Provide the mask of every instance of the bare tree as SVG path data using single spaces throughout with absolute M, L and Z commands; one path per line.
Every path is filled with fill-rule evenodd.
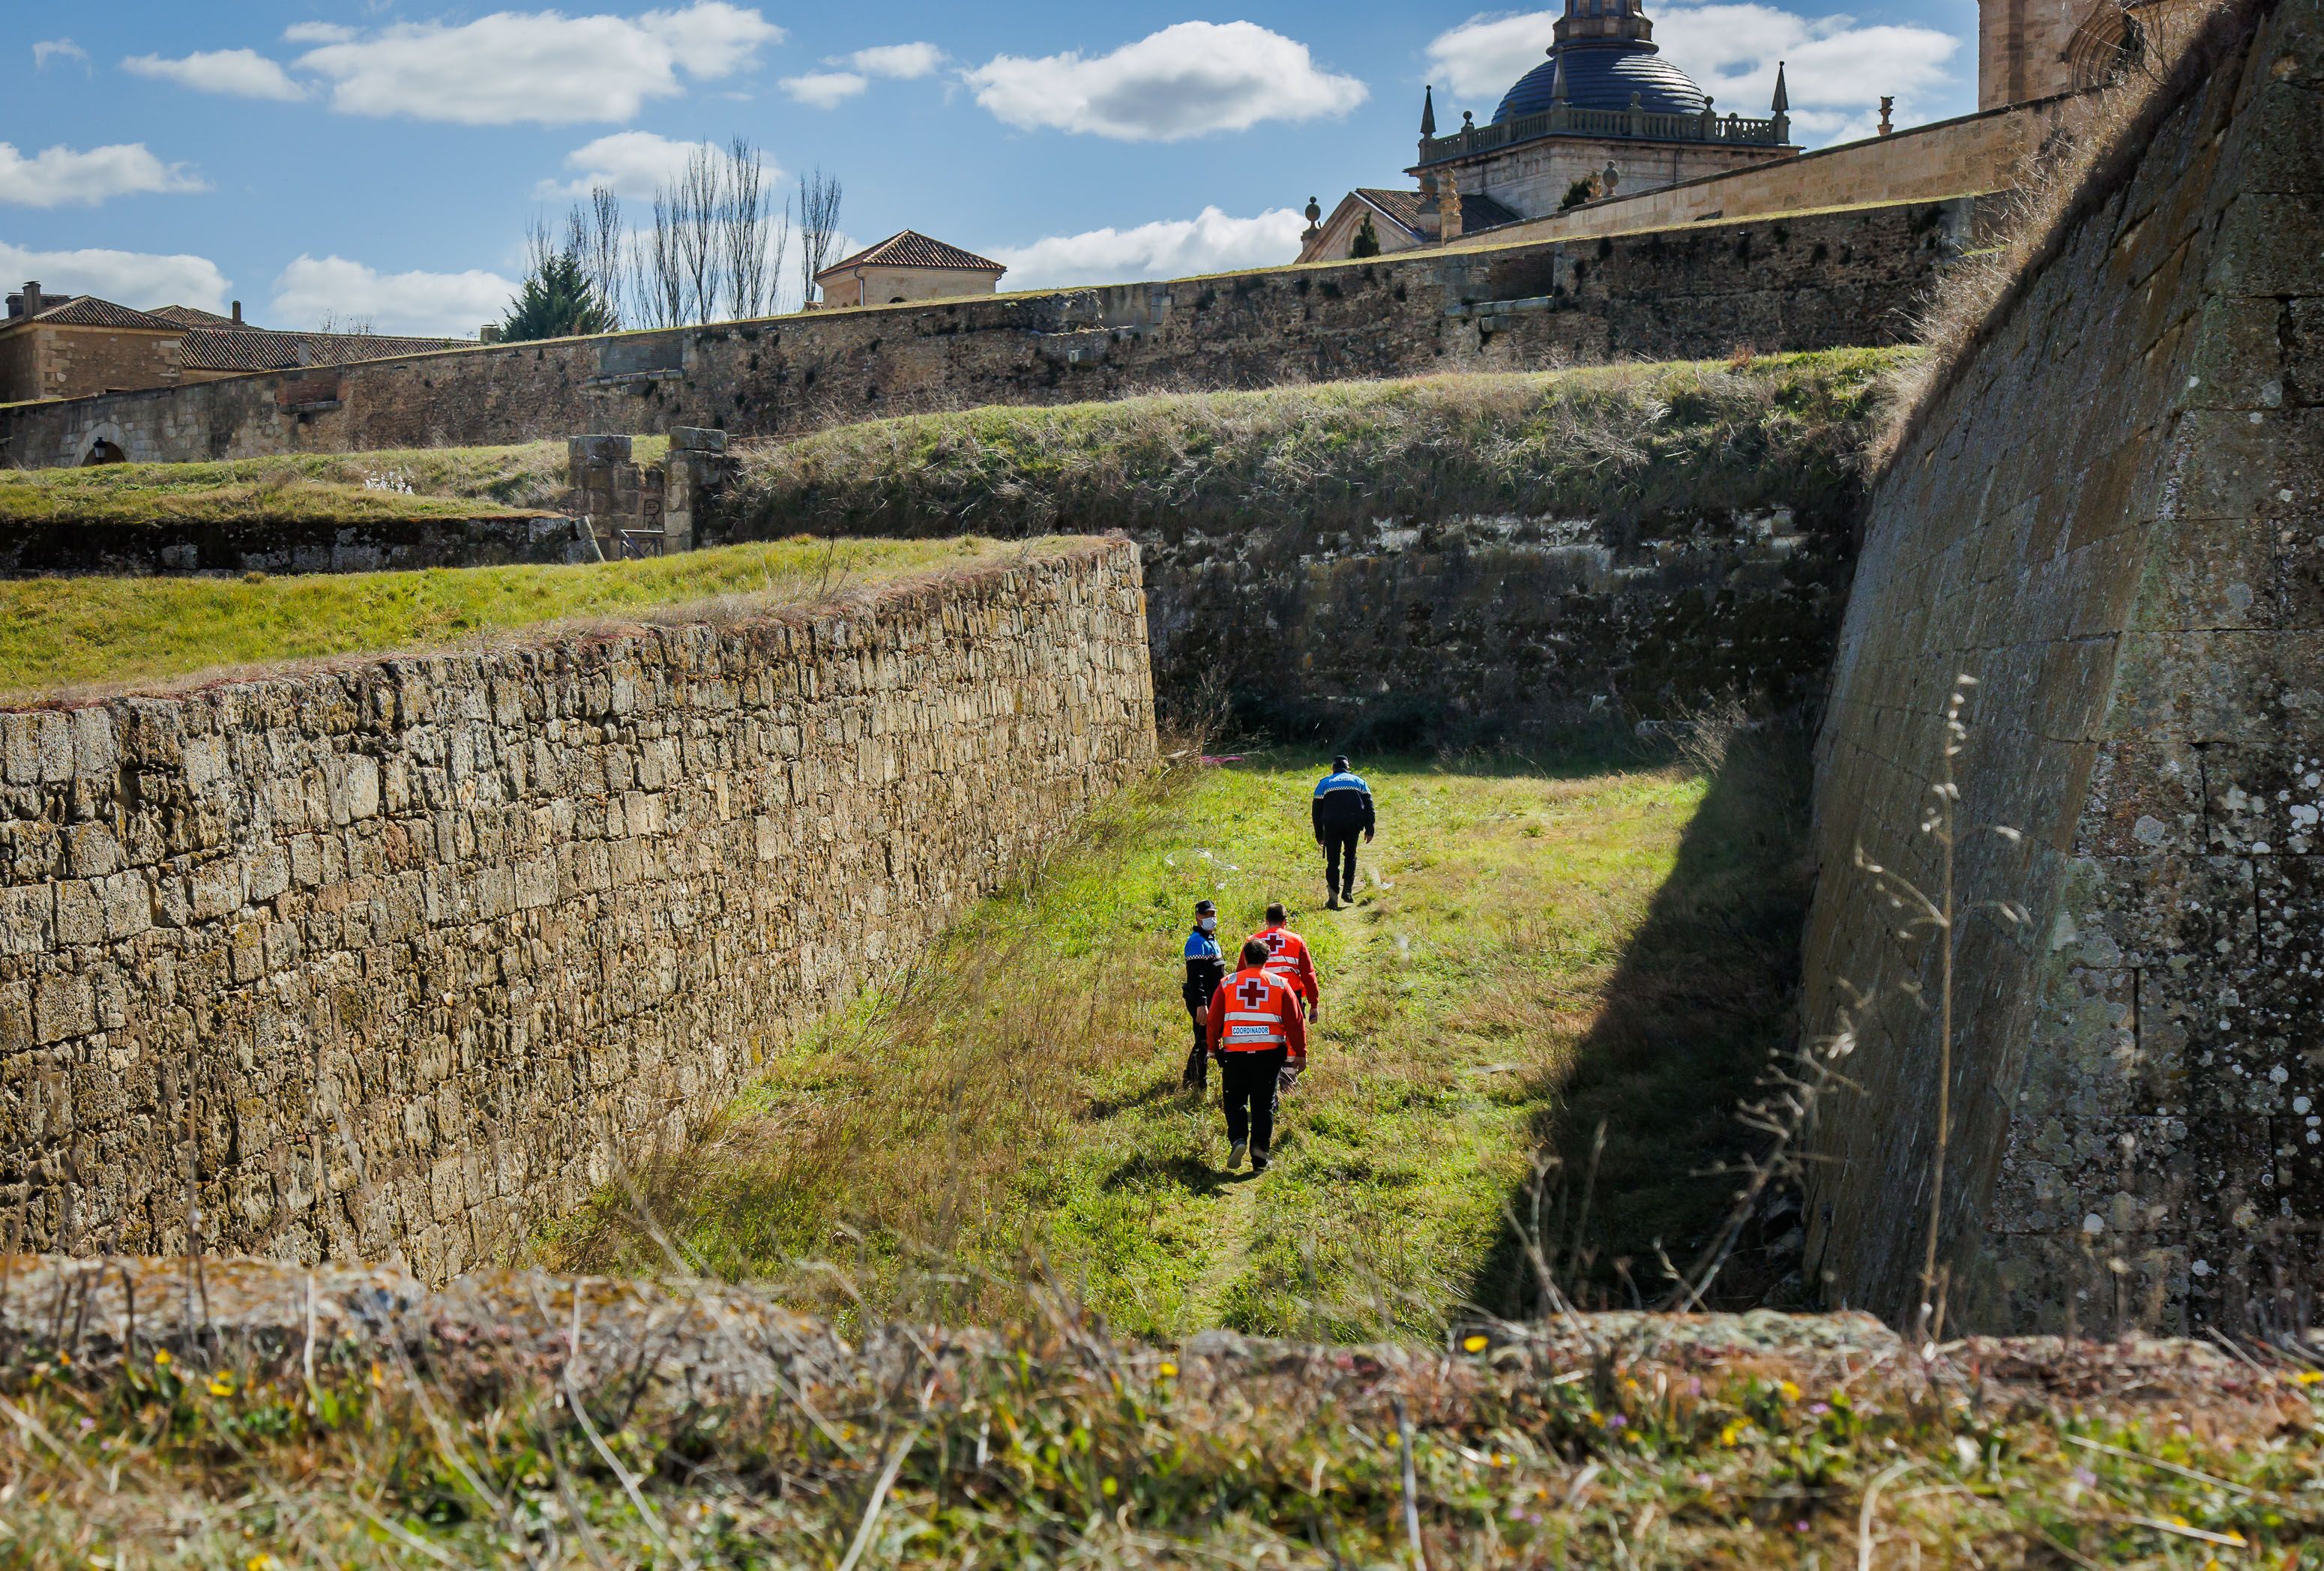
M 595 185 L 591 188 L 588 205 L 573 207 L 567 219 L 567 251 L 577 259 L 610 331 L 620 328 L 626 307 L 626 239 L 619 197 L 606 186 Z
M 717 317 L 724 293 L 719 228 L 723 173 L 715 154 L 706 146 L 696 145 L 669 188 L 677 256 L 685 285 L 685 316 L 702 325 Z
M 318 321 L 315 331 L 321 334 L 366 337 L 377 335 L 374 320 L 368 317 L 341 316 L 337 310 L 328 310 Z
M 769 209 L 764 190 L 765 166 L 758 151 L 745 139 L 737 135 L 731 142 L 726 158 L 718 209 L 721 268 L 724 276 L 724 295 L 734 317 L 747 318 L 769 314 L 775 307 L 780 259 L 788 245 L 790 224 L 788 203 L 779 210 Z
M 801 244 L 803 304 L 813 304 L 817 293 L 814 277 L 825 267 L 837 237 L 842 188 L 837 178 L 826 176 L 818 167 L 811 177 L 801 175 L 798 219 Z
M 679 223 L 675 195 L 669 187 L 659 188 L 652 200 L 652 227 L 636 235 L 632 243 L 637 301 L 643 325 L 659 327 L 677 326 L 685 321 L 687 293 L 678 240 Z

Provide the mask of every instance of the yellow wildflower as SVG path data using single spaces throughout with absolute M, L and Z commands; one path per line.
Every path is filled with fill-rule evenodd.
M 2299 1372 L 2293 1378 L 2295 1383 L 2305 1386 L 2311 1386 L 2324 1382 L 2324 1373 L 2310 1370 Z
M 166 1368 L 172 1363 L 171 1354 L 165 1348 L 155 1348 L 152 1356 L 152 1361 L 158 1366 Z
M 1462 1348 L 1472 1355 L 1485 1351 L 1489 1346 L 1489 1339 L 1486 1335 L 1480 1333 L 1473 1333 L 1463 1339 Z
M 1176 1376 L 1179 1372 L 1178 1367 L 1175 1363 L 1164 1361 L 1157 1367 L 1157 1373 L 1164 1378 L 1171 1378 Z
M 235 1388 L 231 1373 L 220 1372 L 213 1376 L 208 1383 L 208 1390 L 212 1396 L 222 1398 L 230 1396 Z
M 1785 1402 L 1795 1402 L 1802 1395 L 1801 1388 L 1788 1379 L 1778 1382 L 1777 1390 Z
M 1119 1487 L 1117 1479 L 1110 1475 L 1102 1480 L 1102 1493 L 1109 1500 L 1117 1494 Z

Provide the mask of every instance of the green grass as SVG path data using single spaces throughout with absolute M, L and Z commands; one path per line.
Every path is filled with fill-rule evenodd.
M 347 522 L 553 510 L 561 505 L 567 478 L 566 444 L 546 441 L 511 446 L 387 450 L 350 454 L 301 454 L 213 463 L 111 464 L 83 468 L 0 470 L 0 523 L 65 521 L 94 525 L 296 521 Z M 632 452 L 640 463 L 658 463 L 667 450 L 667 437 L 634 437 Z
M 1038 1258 L 1116 1326 L 1140 1337 L 1179 1337 L 1212 1326 L 1328 1340 L 1437 1334 L 1465 1302 L 1519 1303 L 1503 1207 L 1529 1182 L 1535 1153 L 1587 1144 L 1601 1111 L 1612 1117 L 1602 1198 L 1567 1229 L 1582 1290 L 1605 1294 L 1612 1259 L 1646 1255 L 1657 1233 L 1683 1253 L 1720 1218 L 1726 1186 L 1698 1172 L 1738 1146 L 1731 1111 L 1787 1017 L 1780 983 L 1729 984 L 1782 969 L 1797 935 L 1790 764 L 1730 762 L 1715 784 L 1686 767 L 1367 763 L 1386 831 L 1366 854 L 1373 879 L 1351 912 L 1324 912 L 1305 805 L 1315 762 L 1286 757 L 1174 774 L 1120 804 L 1028 887 L 984 903 L 909 978 L 782 1055 L 696 1145 L 641 1174 L 644 1202 L 700 1269 L 726 1276 L 785 1278 L 816 1308 L 844 1312 L 797 1263 L 835 1251 L 875 1308 L 972 1323 L 1004 1312 L 1026 1261 Z M 1324 1020 L 1264 1178 L 1226 1175 L 1216 1089 L 1201 1107 L 1177 1089 L 1189 1033 L 1176 991 L 1186 913 L 1207 895 L 1238 942 L 1277 895 L 1290 900 L 1323 977 Z M 663 1262 L 619 1191 L 544 1242 L 558 1265 L 650 1271 Z M 1617 983 L 1656 1006 L 1609 997 Z
M 95 577 L 0 581 L 0 698 L 19 700 L 70 690 L 113 689 L 182 678 L 198 673 L 362 653 L 436 648 L 571 620 L 634 617 L 727 597 L 746 597 L 754 604 L 792 602 L 911 574 L 981 565 L 1020 553 L 1025 547 L 963 537 L 945 541 L 792 541 L 709 550 L 656 559 L 574 566 L 518 566 L 244 579 Z
M 1458 514 L 1542 514 L 1614 519 L 1784 506 L 1814 517 L 1850 507 L 1858 483 L 1856 455 L 1882 418 L 1882 379 L 1909 351 L 1848 350 L 1729 363 L 1602 366 L 1531 374 L 1466 374 L 1226 392 L 1162 395 L 1051 408 L 995 407 L 864 423 L 745 450 L 742 477 L 720 515 L 742 534 L 807 530 L 889 534 L 1157 528 L 1169 536 L 1290 522 L 1315 534 L 1388 517 L 1416 523 Z

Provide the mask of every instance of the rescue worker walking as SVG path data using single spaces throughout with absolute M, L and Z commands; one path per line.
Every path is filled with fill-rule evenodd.
M 1336 909 L 1353 901 L 1357 873 L 1357 843 L 1359 833 L 1367 843 L 1374 837 L 1375 815 L 1373 798 L 1364 779 L 1351 772 L 1348 757 L 1334 757 L 1332 770 L 1315 786 L 1311 811 L 1314 838 L 1325 852 L 1328 908 Z
M 1302 1000 L 1308 1022 L 1319 1019 L 1320 992 L 1317 974 L 1305 939 L 1287 927 L 1287 910 L 1282 903 L 1275 902 L 1266 908 L 1266 926 L 1251 935 L 1250 942 L 1262 945 L 1268 952 L 1266 968 L 1291 986 Z
M 1193 1026 L 1193 1046 L 1182 1077 L 1186 1089 L 1205 1091 L 1209 1055 L 1208 1024 L 1211 1001 L 1226 974 L 1223 954 L 1216 935 L 1218 922 L 1214 902 L 1205 898 L 1195 905 L 1195 922 L 1185 946 L 1185 976 L 1181 990 Z
M 1226 1127 L 1231 1145 L 1227 1171 L 1239 1169 L 1248 1151 L 1255 1173 L 1268 1168 L 1278 1076 L 1287 1065 L 1305 1064 L 1307 1037 L 1299 992 L 1278 972 L 1269 969 L 1270 951 L 1255 938 L 1242 945 L 1240 969 L 1217 989 L 1209 1006 L 1209 1044 L 1221 1061 Z

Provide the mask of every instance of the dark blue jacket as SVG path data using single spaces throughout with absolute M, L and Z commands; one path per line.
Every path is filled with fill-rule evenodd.
M 1359 776 L 1347 771 L 1336 771 L 1323 777 L 1315 786 L 1312 807 L 1312 818 L 1315 838 L 1322 840 L 1328 830 L 1372 831 L 1375 826 L 1374 803 L 1367 783 Z

